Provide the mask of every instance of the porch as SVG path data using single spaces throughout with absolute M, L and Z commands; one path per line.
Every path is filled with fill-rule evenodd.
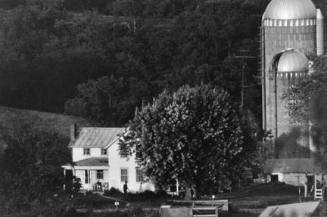
M 109 189 L 109 173 L 108 158 L 89 158 L 82 160 L 78 161 L 73 164 L 66 165 L 62 166 L 64 173 L 65 177 L 67 177 L 69 173 L 79 179 L 81 184 L 81 190 L 92 191 L 96 191 L 100 192 Z

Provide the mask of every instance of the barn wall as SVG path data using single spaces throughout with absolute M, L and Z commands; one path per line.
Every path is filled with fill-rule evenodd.
M 295 186 L 304 186 L 304 185 L 307 181 L 306 175 L 308 174 L 302 173 L 276 173 L 272 175 L 278 175 L 278 178 L 279 182 L 283 182 L 290 185 Z

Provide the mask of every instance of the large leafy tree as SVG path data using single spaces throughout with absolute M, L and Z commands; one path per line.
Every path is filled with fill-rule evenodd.
M 173 93 L 166 91 L 162 93 L 150 104 L 143 105 L 140 111 L 136 111 L 134 119 L 130 123 L 128 130 L 121 141 L 121 154 L 128 154 L 135 153 L 141 166 L 145 169 L 146 175 L 155 180 L 158 185 L 164 186 L 173 183 L 177 180 L 188 188 L 195 187 L 199 193 L 211 193 L 230 188 L 233 182 L 239 179 L 244 168 L 249 165 L 256 147 L 250 136 L 243 129 L 243 124 L 238 113 L 230 99 L 230 95 L 225 90 L 204 85 L 194 87 L 184 86 Z

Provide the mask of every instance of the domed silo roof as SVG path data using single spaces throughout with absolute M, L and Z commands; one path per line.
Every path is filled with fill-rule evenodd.
M 286 51 L 282 53 L 279 59 L 277 67 L 277 71 L 280 72 L 303 72 L 308 70 L 309 62 L 308 58 L 302 53 L 299 52 L 295 50 L 286 50 Z
M 272 0 L 268 5 L 263 16 L 263 19 L 281 19 L 285 20 L 292 19 L 306 19 L 315 18 L 316 16 L 316 8 L 312 1 L 310 0 Z

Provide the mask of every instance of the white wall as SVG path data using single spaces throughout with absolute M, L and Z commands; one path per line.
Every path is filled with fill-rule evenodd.
M 84 148 L 72 148 L 72 158 L 73 162 L 74 162 L 85 159 L 93 157 L 105 157 L 108 155 L 101 155 L 101 148 L 90 148 L 90 155 L 84 155 L 83 152 Z
M 136 192 L 148 190 L 154 191 L 155 187 L 153 183 L 148 182 L 146 183 L 136 182 L 136 169 L 137 165 L 135 161 L 135 157 L 133 156 L 129 156 L 129 158 L 124 158 L 120 157 L 118 141 L 111 146 L 110 146 L 108 150 L 109 164 L 109 188 L 113 187 L 123 191 L 123 188 L 124 182 L 121 182 L 121 168 L 127 168 L 128 170 L 128 188 L 130 192 Z
M 121 168 L 128 168 L 128 187 L 130 192 L 136 192 L 148 190 L 154 191 L 155 187 L 153 183 L 149 182 L 136 182 L 136 167 L 138 167 L 135 161 L 135 157 L 131 156 L 128 158 L 124 158 L 120 157 L 119 150 L 118 141 L 111 145 L 107 151 L 108 160 L 109 164 L 109 170 L 104 173 L 104 180 L 100 182 L 109 182 L 109 189 L 113 187 L 123 191 L 124 182 L 121 182 Z M 90 155 L 83 155 L 83 148 L 72 148 L 72 158 L 73 162 L 79 161 L 85 159 L 93 157 L 104 157 L 107 155 L 101 155 L 101 148 L 90 148 Z M 95 170 L 91 177 L 91 184 L 85 184 L 85 168 L 81 169 L 76 168 L 75 173 L 76 176 L 81 179 L 82 188 L 88 190 L 92 190 L 93 186 L 98 180 L 92 179 L 96 177 Z
M 307 181 L 307 177 L 306 179 L 307 174 L 303 173 L 284 173 L 286 174 L 280 173 L 276 173 L 272 175 L 278 175 L 278 180 L 279 182 L 283 182 L 290 185 L 297 186 L 303 186 Z
M 108 167 L 102 168 L 86 167 L 82 167 L 84 168 L 76 168 L 75 171 L 75 176 L 81 179 L 82 189 L 87 190 L 93 190 L 93 186 L 99 181 L 102 183 L 109 182 Z M 107 155 L 101 155 L 101 148 L 90 148 L 90 155 L 84 155 L 83 152 L 84 148 L 72 148 L 72 158 L 73 162 L 79 161 L 85 159 L 93 157 L 107 157 Z M 96 169 L 103 170 L 104 172 L 104 179 L 102 180 L 97 180 L 96 177 Z M 90 183 L 86 184 L 85 183 L 85 170 L 89 170 L 90 176 Z

